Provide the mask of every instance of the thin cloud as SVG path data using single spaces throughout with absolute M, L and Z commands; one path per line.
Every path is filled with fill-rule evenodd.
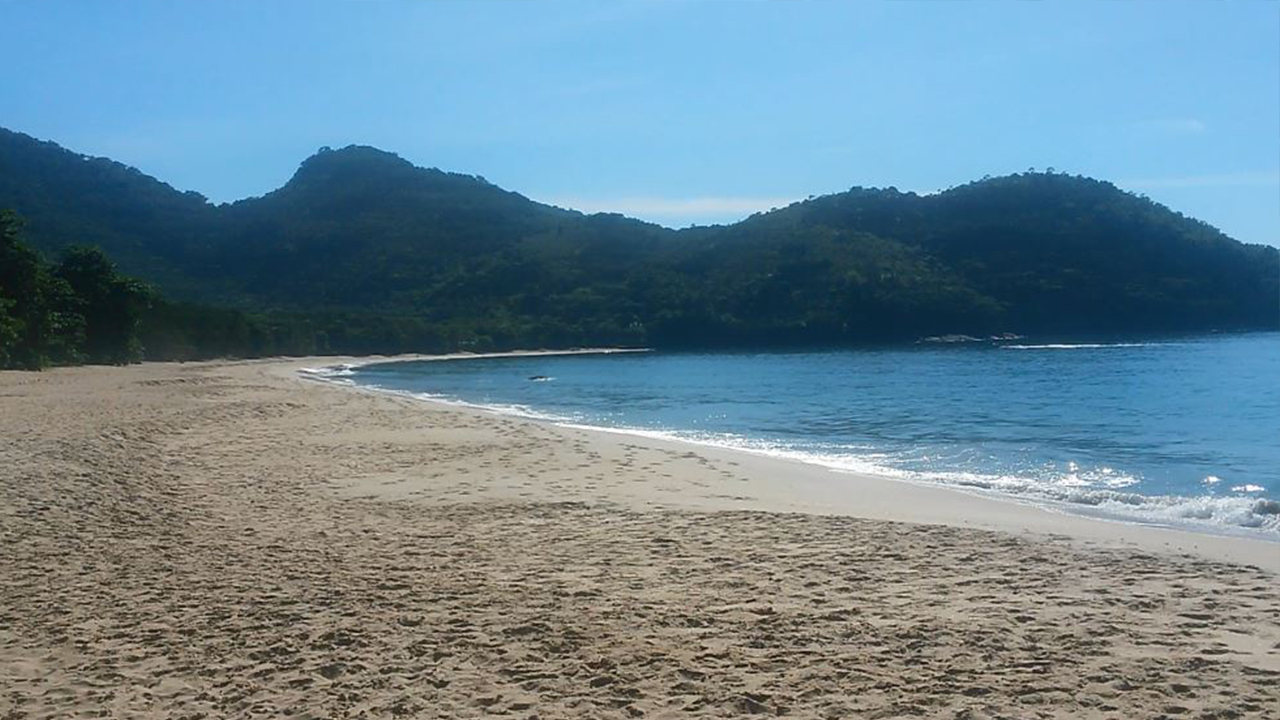
M 1269 171 L 1163 177 L 1123 180 L 1118 184 L 1133 188 L 1147 189 L 1170 188 L 1237 187 L 1259 187 L 1280 186 L 1280 170 Z
M 1208 131 L 1207 123 L 1195 118 L 1166 118 L 1154 120 L 1142 121 L 1134 124 L 1135 128 L 1143 132 L 1171 136 L 1199 135 Z
M 640 218 L 658 216 L 666 218 L 702 217 L 737 214 L 744 215 L 786 206 L 794 202 L 797 198 L 779 197 L 707 197 L 685 198 L 629 197 L 606 199 L 595 199 L 570 197 L 548 199 L 551 204 L 590 213 L 601 212 L 614 212 Z

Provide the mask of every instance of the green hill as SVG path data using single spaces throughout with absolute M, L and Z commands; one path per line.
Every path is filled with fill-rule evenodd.
M 51 258 L 72 244 L 99 245 L 125 272 L 152 282 L 169 298 L 305 318 L 324 336 L 317 347 L 338 351 L 431 349 L 424 344 L 485 346 L 621 343 L 679 346 L 824 344 L 909 339 L 944 333 L 1097 334 L 1273 328 L 1280 325 L 1280 255 L 1274 247 L 1244 245 L 1203 223 L 1101 181 L 1055 174 L 1029 173 L 980 181 L 928 196 L 861 188 L 813 199 L 726 226 L 676 231 L 616 215 L 587 215 L 541 204 L 475 177 L 416 167 L 393 154 L 367 147 L 327 148 L 305 161 L 288 184 L 263 196 L 217 206 L 110 160 L 82 156 L 21 134 L 0 130 L 0 208 L 12 208 L 26 219 L 24 239 Z M 356 342 L 349 330 L 360 323 L 381 327 L 382 340 Z

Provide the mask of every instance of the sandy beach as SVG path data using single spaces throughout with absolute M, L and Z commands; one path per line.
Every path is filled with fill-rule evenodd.
M 344 358 L 72 368 L 39 373 L 0 373 L 0 718 L 145 718 L 728 717 L 746 715 L 840 718 L 1280 718 L 1280 544 L 1094 521 L 948 490 L 847 475 L 786 461 L 605 432 L 565 428 L 306 380 L 297 371 Z

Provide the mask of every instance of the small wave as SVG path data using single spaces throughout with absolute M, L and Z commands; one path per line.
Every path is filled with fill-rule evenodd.
M 1125 348 L 1148 347 L 1156 347 L 1169 345 L 1169 343 L 1081 343 L 1077 344 L 1014 344 L 1000 345 L 1002 349 L 1019 350 L 1053 350 L 1092 349 Z
M 358 366 L 353 364 L 339 364 L 317 368 L 300 368 L 298 372 L 306 375 L 325 378 L 353 376 Z
M 830 453 L 801 450 L 784 444 L 738 436 L 693 433 L 631 428 L 603 427 L 560 421 L 561 425 L 578 429 L 599 430 L 657 439 L 679 441 L 822 466 L 838 472 L 872 476 L 920 484 L 955 488 L 1108 520 L 1179 527 L 1209 532 L 1254 531 L 1280 536 L 1280 501 L 1239 496 L 1232 497 L 1151 495 L 1123 491 L 1118 489 L 1139 482 L 1137 478 L 1106 467 L 1085 474 L 1074 468 L 1054 480 L 1014 475 L 987 474 L 959 471 L 914 471 L 888 465 L 884 455 Z
M 298 374 L 303 377 L 318 381 L 333 383 L 343 385 L 356 385 L 350 378 L 356 374 L 355 369 L 359 366 L 350 364 L 341 364 L 316 368 L 298 368 Z
M 1145 495 L 1120 489 L 1138 482 L 1137 478 L 1106 468 L 1090 473 L 1068 472 L 1056 478 L 1035 478 L 1023 476 L 940 471 L 930 472 L 906 470 L 864 460 L 838 457 L 794 458 L 827 466 L 837 470 L 969 490 L 1105 519 L 1146 524 L 1178 526 L 1212 532 L 1230 532 L 1233 528 L 1264 532 L 1268 535 L 1280 536 L 1280 503 L 1269 499 L 1245 496 L 1209 496 Z M 1261 492 L 1265 488 L 1249 484 L 1249 492 Z

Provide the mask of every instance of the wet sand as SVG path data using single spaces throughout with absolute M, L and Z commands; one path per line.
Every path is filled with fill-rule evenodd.
M 945 490 L 832 474 L 811 466 L 628 436 L 562 428 L 300 380 L 296 369 L 339 359 L 247 363 L 165 364 L 0 375 L 0 718 L 125 717 L 721 717 L 756 714 L 808 717 L 1114 717 L 1275 718 L 1280 701 L 1280 545 L 1091 521 Z

